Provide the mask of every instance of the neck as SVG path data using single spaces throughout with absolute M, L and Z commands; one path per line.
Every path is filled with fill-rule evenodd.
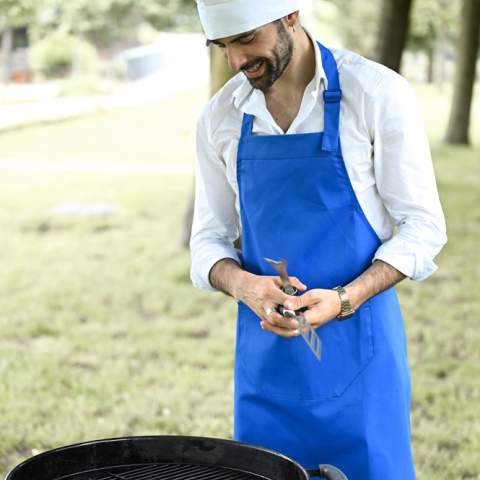
M 304 30 L 299 25 L 297 30 L 293 35 L 293 39 L 294 45 L 292 57 L 287 67 L 280 78 L 276 81 L 272 87 L 265 92 L 265 96 L 275 96 L 289 94 L 294 91 L 303 93 L 306 87 L 314 77 L 315 73 L 315 51 L 312 42 Z

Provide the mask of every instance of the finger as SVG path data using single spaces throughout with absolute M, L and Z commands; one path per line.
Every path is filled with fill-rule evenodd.
M 274 324 L 282 318 L 283 318 L 279 313 L 277 310 L 277 305 L 275 304 L 267 304 L 264 308 L 265 315 L 261 316 L 262 319 L 267 321 L 272 324 Z
M 275 304 L 276 305 L 284 305 L 286 301 L 290 298 L 292 298 L 292 296 L 288 295 L 281 290 L 281 286 L 277 291 L 277 289 L 273 289 L 269 292 L 268 299 L 270 302 Z
M 276 286 L 280 289 L 282 288 L 283 284 L 283 283 L 280 278 L 280 277 L 276 276 L 278 277 L 272 277 Z
M 287 298 L 283 305 L 288 309 L 293 310 L 298 310 L 302 308 L 308 307 L 313 304 L 315 299 L 312 289 L 304 294 L 299 296 L 292 296 Z
M 316 307 L 306 310 L 303 314 L 305 319 L 312 327 L 316 328 L 326 323 L 335 318 L 335 316 L 330 315 L 326 312 L 320 308 Z
M 297 290 L 301 291 L 305 291 L 307 288 L 307 286 L 303 283 L 296 277 L 290 277 L 290 281 L 293 286 L 297 288 Z
M 263 307 L 264 313 L 264 315 L 259 315 L 262 321 L 265 321 L 273 325 L 278 321 L 281 316 L 276 309 L 277 305 L 275 304 L 269 304 L 269 305 Z
M 264 306 L 264 310 L 266 318 L 267 318 L 275 312 L 275 310 L 276 306 L 272 304 L 273 305 Z
M 274 286 L 272 286 L 265 291 L 264 299 L 270 303 L 275 305 L 275 307 L 278 305 L 283 305 L 284 302 L 289 296 L 282 291 L 283 284 L 280 277 L 270 277 L 273 281 Z
M 273 333 L 285 338 L 292 338 L 296 337 L 300 335 L 300 331 L 297 329 L 293 330 L 291 329 L 286 329 L 275 326 L 272 325 L 266 322 L 262 322 L 261 325 L 262 329 L 269 332 Z
M 293 285 L 297 290 L 301 291 L 305 291 L 308 287 L 303 283 L 296 277 L 289 277 L 291 285 Z M 280 277 L 274 277 L 274 282 L 277 287 L 281 290 L 283 287 L 283 283 Z
M 284 317 L 278 313 L 270 315 L 266 320 L 270 325 L 280 328 L 285 329 L 294 330 L 299 328 L 299 324 L 297 320 L 292 318 L 288 318 Z

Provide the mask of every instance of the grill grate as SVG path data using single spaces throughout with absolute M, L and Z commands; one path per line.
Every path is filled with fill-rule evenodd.
M 238 471 L 222 467 L 207 465 L 201 465 L 164 463 L 162 464 L 152 464 L 127 468 L 125 467 L 111 467 L 104 469 L 80 473 L 59 478 L 54 480 L 254 480 L 265 479 L 265 477 L 254 474 Z

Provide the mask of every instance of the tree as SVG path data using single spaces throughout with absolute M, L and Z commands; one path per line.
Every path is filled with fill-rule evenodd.
M 435 65 L 438 54 L 445 55 L 445 51 L 449 46 L 454 44 L 457 34 L 457 23 L 459 3 L 448 0 L 416 0 L 413 6 L 411 26 L 407 47 L 410 50 L 424 52 L 428 58 L 426 76 L 427 82 L 433 83 L 435 75 Z
M 32 40 L 38 40 L 56 31 L 86 38 L 95 44 L 104 46 L 123 38 L 136 38 L 137 27 L 143 23 L 149 24 L 158 29 L 167 30 L 199 30 L 199 24 L 195 14 L 195 3 L 190 0 L 79 0 L 0 0 L 0 35 L 3 39 L 2 46 L 2 63 L 0 67 L 4 77 L 9 77 L 9 69 L 12 50 L 12 29 L 19 26 L 28 26 Z
M 136 28 L 143 23 L 147 23 L 158 29 L 165 30 L 175 30 L 185 28 L 190 30 L 198 28 L 195 18 L 195 4 L 187 0 L 105 0 L 93 2 L 89 0 L 42 0 L 39 18 L 39 24 L 36 29 L 36 38 L 41 37 L 54 30 L 60 30 L 85 37 L 97 45 L 107 45 L 115 40 L 131 37 L 136 34 Z
M 446 137 L 447 142 L 453 144 L 469 144 L 469 129 L 471 109 L 475 79 L 477 58 L 479 53 L 480 25 L 480 0 L 464 0 L 462 8 L 461 19 L 462 30 L 459 38 L 457 54 L 457 65 L 453 99 Z
M 210 49 L 210 95 L 212 96 L 236 73 L 230 69 L 221 49 L 211 44 Z
M 37 4 L 34 0 L 0 0 L 0 35 L 2 43 L 0 62 L 0 81 L 7 83 L 11 76 L 11 65 L 13 49 L 13 28 L 23 26 L 32 20 L 35 16 Z
M 314 5 L 314 11 L 319 23 L 319 29 L 324 29 L 325 27 L 333 24 L 335 34 L 339 36 L 344 47 L 365 56 L 370 57 L 374 56 L 375 39 L 375 32 L 378 22 L 378 11 L 380 7 L 380 0 L 370 0 L 366 2 L 359 2 L 355 0 L 329 0 L 328 2 L 322 1 L 316 1 Z M 333 5 L 336 11 L 333 17 L 328 15 L 329 11 L 326 7 L 325 3 Z
M 1 35 L 1 49 L 0 53 L 2 62 L 0 68 L 1 66 L 0 81 L 3 83 L 8 83 L 10 79 L 12 71 L 11 69 L 13 48 L 13 29 L 10 27 L 5 27 Z
M 35 16 L 39 4 L 34 0 L 0 0 L 0 31 L 3 31 L 7 28 L 13 28 L 23 26 L 29 22 L 31 22 Z
M 402 55 L 405 47 L 409 31 L 410 15 L 412 0 L 383 0 L 379 24 L 379 30 L 375 56 L 377 61 L 398 72 L 400 72 Z

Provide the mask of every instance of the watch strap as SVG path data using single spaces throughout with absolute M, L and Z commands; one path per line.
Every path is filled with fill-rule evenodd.
M 346 291 L 344 287 L 338 286 L 333 288 L 338 294 L 340 299 L 341 305 L 341 310 L 339 314 L 336 318 L 339 320 L 343 320 L 348 318 L 352 316 L 355 312 L 351 304 Z

